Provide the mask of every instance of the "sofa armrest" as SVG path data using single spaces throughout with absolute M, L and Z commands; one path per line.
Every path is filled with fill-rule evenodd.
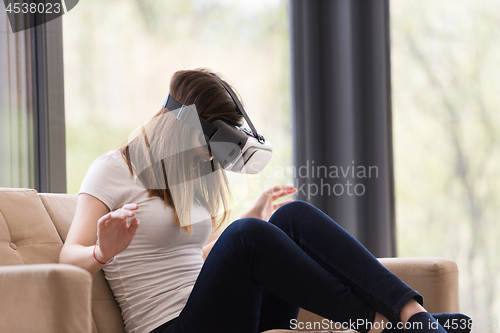
M 92 277 L 90 273 L 76 266 L 64 264 L 35 264 L 27 265 L 0 266 L 0 319 L 0 332 L 28 332 L 49 333 L 64 332 L 87 333 L 92 332 L 91 301 Z
M 459 312 L 458 266 L 454 261 L 442 258 L 380 258 L 379 261 L 388 269 L 424 297 L 424 306 L 426 310 L 432 313 L 445 312 Z M 297 321 L 301 327 L 307 327 L 307 324 L 317 330 L 297 329 L 297 331 L 304 331 L 308 333 L 320 332 L 335 332 L 333 331 L 321 331 L 323 318 L 311 312 L 301 309 Z M 272 330 L 265 333 L 279 333 L 292 332 L 288 330 Z
M 449 259 L 432 257 L 425 258 L 380 258 L 379 260 L 383 265 L 407 284 L 422 295 L 424 299 L 424 306 L 429 313 L 450 312 L 460 312 L 459 289 L 459 273 L 457 263 Z

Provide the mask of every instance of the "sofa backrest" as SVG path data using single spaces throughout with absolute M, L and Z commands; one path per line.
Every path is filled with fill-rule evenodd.
M 38 194 L 34 189 L 18 189 L 0 188 L 0 265 L 13 265 L 47 263 L 57 263 L 60 251 L 65 240 L 76 209 L 77 195 L 59 194 Z M 101 270 L 93 275 L 92 311 L 94 326 L 93 333 L 106 333 L 125 332 L 120 310 L 118 305 Z
M 0 265 L 38 264 L 39 263 L 57 263 L 62 246 L 62 242 L 55 227 L 35 190 L 25 189 L 6 189 L 0 188 Z

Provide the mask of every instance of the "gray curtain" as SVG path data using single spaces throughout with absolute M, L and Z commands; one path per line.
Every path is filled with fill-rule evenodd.
M 39 192 L 66 193 L 66 156 L 65 133 L 64 90 L 63 44 L 62 29 L 62 16 L 45 23 L 31 28 L 31 39 L 32 51 L 31 55 L 32 63 L 33 107 L 34 118 L 36 181 L 36 188 Z
M 6 11 L 1 11 L 0 16 L 0 187 L 14 187 L 35 188 L 35 175 L 33 119 L 33 114 L 31 84 L 31 39 L 29 30 L 13 33 L 10 27 Z
M 308 201 L 325 212 L 355 237 L 377 257 L 396 256 L 392 143 L 389 26 L 389 2 L 384 0 L 290 0 L 290 19 L 292 62 L 292 80 L 295 183 L 299 187 L 298 199 Z
M 41 192 L 49 192 L 66 193 L 66 168 L 65 135 L 62 30 L 62 19 L 58 18 L 41 25 L 14 33 L 9 23 L 6 11 L 0 13 L 0 187 L 13 187 L 34 188 Z

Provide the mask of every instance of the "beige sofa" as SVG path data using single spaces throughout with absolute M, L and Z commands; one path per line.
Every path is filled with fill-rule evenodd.
M 13 333 L 19 332 L 54 333 L 60 332 L 83 333 L 95 332 L 104 333 L 125 332 L 119 308 L 101 270 L 93 276 L 79 267 L 58 263 L 58 256 L 70 226 L 76 205 L 76 195 L 51 194 L 38 194 L 35 190 L 0 188 L 0 332 Z M 379 260 L 388 268 L 424 296 L 426 309 L 431 312 L 459 312 L 458 281 L 458 270 L 455 262 L 440 258 L 385 258 Z M 322 321 L 320 317 L 301 309 L 298 321 L 304 324 Z M 266 333 L 276 333 L 291 332 L 287 330 L 273 330 Z M 315 332 L 321 330 L 321 326 L 316 326 Z

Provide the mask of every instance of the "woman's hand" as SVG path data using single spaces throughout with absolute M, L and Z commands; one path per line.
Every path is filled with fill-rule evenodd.
M 293 201 L 293 199 L 278 203 L 274 203 L 275 200 L 284 196 L 296 193 L 298 191 L 295 187 L 288 185 L 276 185 L 261 193 L 253 203 L 251 207 L 241 216 L 244 217 L 254 217 L 259 218 L 263 220 L 268 221 L 271 216 L 276 209 L 288 203 Z
M 135 211 L 140 207 L 136 204 L 126 204 L 120 209 L 102 216 L 98 221 L 98 232 L 99 246 L 96 250 L 96 254 L 100 261 L 106 262 L 127 248 L 135 235 L 140 222 L 135 217 Z M 130 224 L 126 221 L 131 217 Z

